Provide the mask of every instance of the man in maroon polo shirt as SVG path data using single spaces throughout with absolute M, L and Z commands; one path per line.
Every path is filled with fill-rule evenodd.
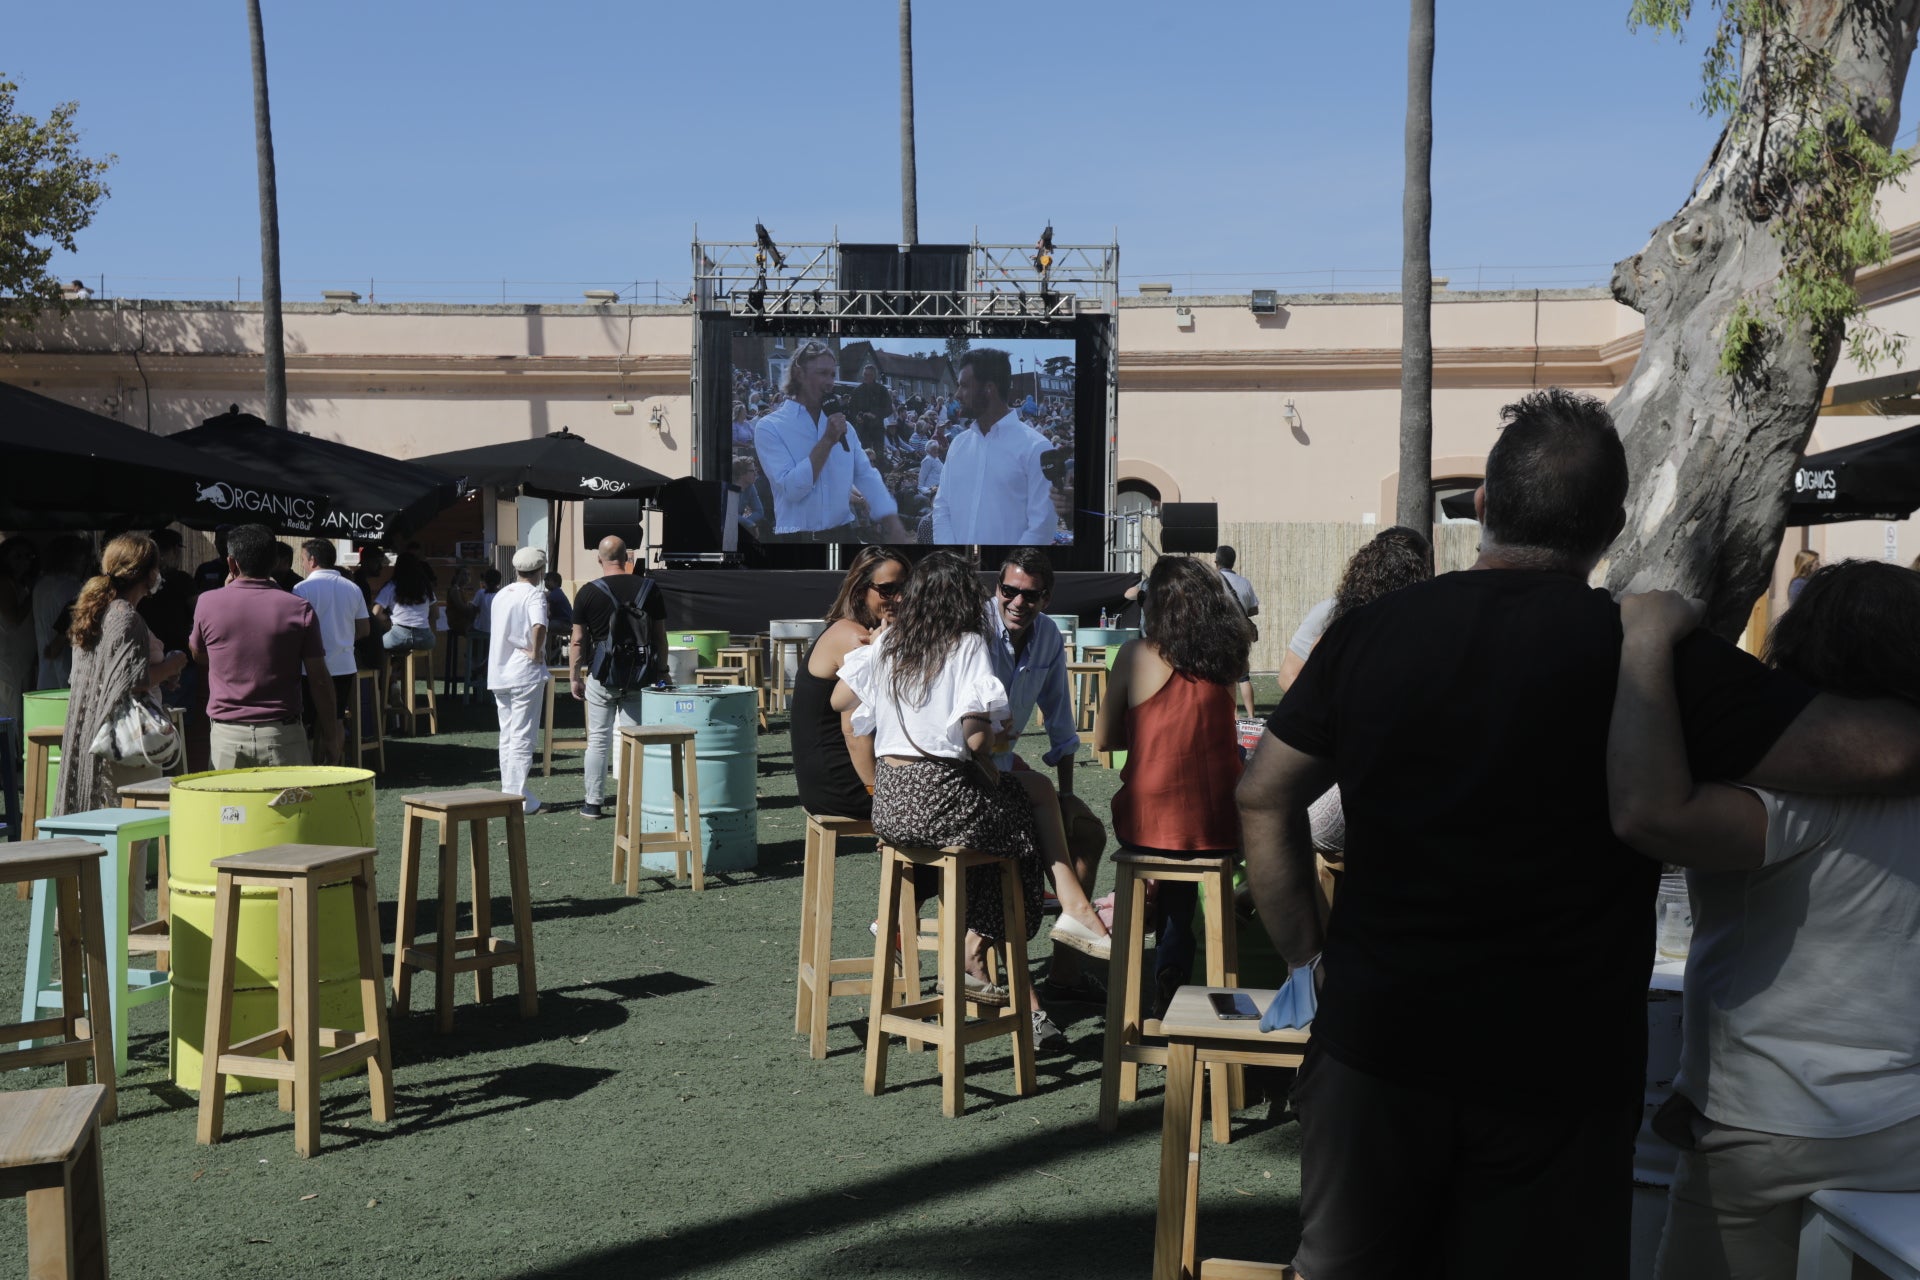
M 193 660 L 208 671 L 211 763 L 214 770 L 314 763 L 302 722 L 302 667 L 316 714 L 319 764 L 333 763 L 341 757 L 341 733 L 333 686 L 327 670 L 323 637 L 312 609 L 304 599 L 280 589 L 272 579 L 276 541 L 266 526 L 252 524 L 235 527 L 227 537 L 228 585 L 203 593 L 197 600 L 189 647 Z

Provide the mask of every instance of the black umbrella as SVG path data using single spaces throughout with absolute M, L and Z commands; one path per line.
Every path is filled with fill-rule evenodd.
M 596 447 L 564 428 L 539 437 L 437 454 L 415 460 L 418 465 L 459 477 L 471 484 L 515 489 L 529 496 L 561 500 L 638 496 L 668 483 L 669 478 L 611 452 Z
M 15 386 L 0 383 L 0 527 L 99 528 L 116 519 L 145 525 L 177 520 L 194 527 L 212 528 L 222 524 L 261 523 L 282 534 L 318 534 L 330 507 L 324 490 L 273 476 L 271 472 L 232 461 Z
M 1792 476 L 1787 525 L 1798 526 L 1862 520 L 1900 521 L 1920 509 L 1920 426 L 1914 426 L 1847 446 L 1804 457 Z
M 211 455 L 268 469 L 293 483 L 329 493 L 333 505 L 322 523 L 322 535 L 355 539 L 380 539 L 410 531 L 460 499 L 460 486 L 452 477 L 410 461 L 396 459 L 321 438 L 272 428 L 257 416 L 242 413 L 235 407 L 171 438 Z

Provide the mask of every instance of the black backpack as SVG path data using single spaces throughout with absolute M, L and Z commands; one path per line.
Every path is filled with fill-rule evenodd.
M 642 578 L 639 592 L 631 603 L 622 602 L 602 578 L 593 580 L 610 598 L 614 607 L 606 635 L 594 643 L 589 668 L 591 677 L 616 697 L 642 686 L 655 658 L 651 650 L 648 622 L 642 607 L 652 587 L 651 579 Z

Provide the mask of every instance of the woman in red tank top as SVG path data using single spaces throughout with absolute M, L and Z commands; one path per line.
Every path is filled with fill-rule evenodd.
M 1120 789 L 1112 801 L 1113 830 L 1123 848 L 1178 857 L 1236 851 L 1241 843 L 1234 790 L 1243 770 L 1237 743 L 1233 689 L 1247 670 L 1252 630 L 1231 591 L 1213 568 L 1198 559 L 1162 556 L 1149 576 L 1143 638 L 1126 643 L 1116 656 L 1095 727 L 1095 749 L 1128 751 Z M 1168 883 L 1158 885 L 1157 982 L 1164 993 L 1189 980 L 1195 945 L 1192 922 L 1197 900 L 1196 885 Z

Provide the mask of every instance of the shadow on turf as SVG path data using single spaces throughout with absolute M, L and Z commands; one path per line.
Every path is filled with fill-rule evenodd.
M 650 1280 L 693 1274 L 726 1274 L 743 1270 L 756 1256 L 763 1266 L 786 1248 L 818 1248 L 837 1235 L 858 1236 L 832 1249 L 831 1275 L 877 1271 L 918 1276 L 1023 1277 L 1144 1275 L 1151 1269 L 1157 1160 L 1141 1160 L 1135 1211 L 1042 1216 L 1020 1211 L 1021 1186 L 1073 1185 L 1076 1180 L 1042 1172 L 1046 1165 L 1109 1138 L 1089 1126 L 1016 1140 L 838 1185 L 830 1190 L 776 1200 L 768 1207 L 666 1235 L 609 1248 L 516 1274 L 515 1278 L 643 1276 Z M 1232 1257 L 1277 1261 L 1291 1257 L 1299 1241 L 1297 1205 L 1275 1207 L 1250 1201 L 1244 1207 L 1204 1204 L 1198 1224 L 1198 1257 Z M 1005 1196 L 1004 1211 L 985 1221 L 915 1228 L 904 1225 L 917 1205 L 936 1204 L 960 1193 L 991 1188 Z

